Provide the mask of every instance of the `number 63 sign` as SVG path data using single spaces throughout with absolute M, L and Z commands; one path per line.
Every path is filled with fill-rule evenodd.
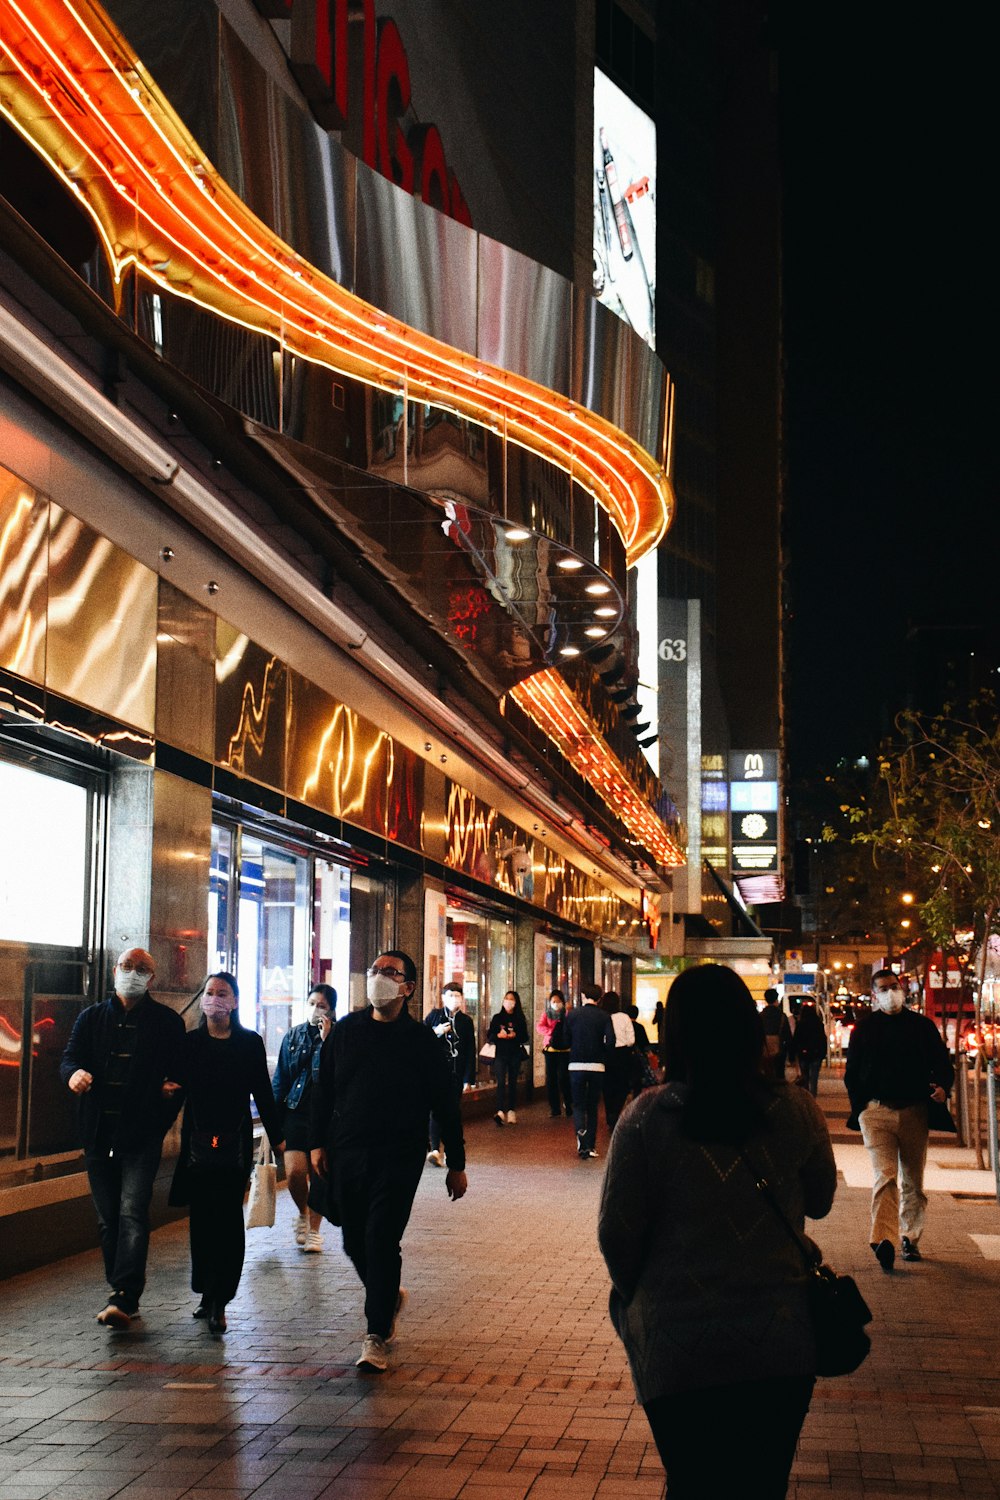
M 666 638 L 660 642 L 658 649 L 659 656 L 665 662 L 677 661 L 685 661 L 687 655 L 686 640 L 682 638 Z

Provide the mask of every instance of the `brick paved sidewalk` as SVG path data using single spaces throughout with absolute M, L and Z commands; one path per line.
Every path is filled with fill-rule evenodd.
M 323 1256 L 305 1256 L 291 1244 L 291 1205 L 282 1193 L 277 1228 L 250 1234 L 247 1269 L 223 1339 L 192 1319 L 184 1225 L 156 1232 L 142 1322 L 125 1334 L 108 1333 L 93 1322 L 104 1288 L 96 1251 L 3 1283 L 0 1335 L 0 1500 L 109 1500 L 114 1495 L 136 1500 L 306 1500 L 426 1496 L 470 1500 L 659 1500 L 663 1476 L 606 1315 L 606 1280 L 593 1237 L 602 1162 L 578 1162 L 571 1127 L 535 1105 L 503 1132 L 487 1121 L 470 1125 L 470 1193 L 461 1204 L 447 1202 L 442 1172 L 427 1168 L 404 1246 L 404 1281 L 413 1293 L 388 1376 L 362 1376 L 353 1366 L 362 1330 L 360 1289 L 331 1232 Z M 933 1191 L 926 1242 L 929 1260 L 885 1277 L 867 1250 L 867 1190 L 841 1186 L 833 1213 L 817 1232 L 832 1263 L 856 1273 L 878 1317 L 876 1350 L 855 1377 L 819 1383 L 800 1446 L 790 1496 L 1000 1496 L 1000 1375 L 993 1345 L 1000 1263 L 983 1257 L 1000 1241 L 1000 1212 L 994 1202 Z M 942 1146 L 931 1157 L 947 1161 L 954 1148 Z

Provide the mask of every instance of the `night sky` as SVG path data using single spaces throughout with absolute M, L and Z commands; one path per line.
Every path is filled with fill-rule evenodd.
M 996 300 L 991 200 L 993 169 L 986 160 L 987 47 L 984 35 L 956 35 L 959 17 L 891 6 L 851 12 L 796 5 L 779 33 L 785 188 L 786 495 L 792 614 L 789 626 L 789 743 L 793 778 L 840 756 L 872 749 L 905 699 L 913 669 L 903 642 L 909 625 L 985 626 L 999 617 L 1000 529 L 997 525 L 990 302 Z M 955 635 L 939 631 L 927 639 L 954 643 Z

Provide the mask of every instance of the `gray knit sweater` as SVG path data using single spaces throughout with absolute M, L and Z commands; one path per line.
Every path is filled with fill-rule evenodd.
M 643 1403 L 672 1391 L 815 1372 L 815 1348 L 806 1304 L 804 1260 L 732 1144 L 693 1142 L 679 1132 L 685 1086 L 671 1084 L 643 1092 L 621 1117 L 612 1138 L 600 1207 L 599 1242 L 612 1279 L 611 1317 L 626 1347 L 638 1398 Z M 827 1128 L 818 1106 L 806 1090 L 778 1083 L 771 1087 L 765 1127 L 749 1137 L 742 1150 L 764 1177 L 789 1221 L 801 1231 L 804 1215 L 820 1219 L 831 1209 L 837 1172 Z

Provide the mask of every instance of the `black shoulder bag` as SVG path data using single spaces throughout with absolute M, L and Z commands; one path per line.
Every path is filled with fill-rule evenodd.
M 839 1275 L 813 1252 L 788 1220 L 770 1191 L 766 1180 L 756 1170 L 744 1153 L 740 1151 L 741 1158 L 754 1178 L 755 1185 L 796 1244 L 804 1260 L 808 1274 L 807 1295 L 817 1352 L 817 1375 L 829 1377 L 853 1373 L 870 1353 L 871 1341 L 864 1328 L 872 1321 L 872 1313 L 852 1277 Z

